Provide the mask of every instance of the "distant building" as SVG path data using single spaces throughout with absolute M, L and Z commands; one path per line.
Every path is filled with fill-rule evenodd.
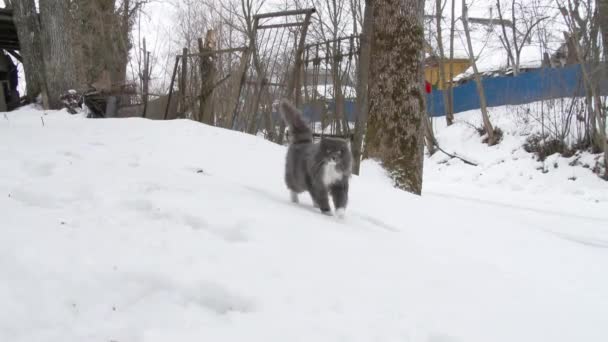
M 443 88 L 440 82 L 440 62 L 438 57 L 432 56 L 427 58 L 424 63 L 424 70 L 425 80 L 430 83 L 433 89 L 443 90 Z M 467 70 L 470 66 L 469 60 L 464 58 L 457 58 L 451 59 L 447 58 L 443 60 L 444 70 L 444 74 L 446 78 L 446 83 L 453 78 Z M 452 74 L 450 74 L 450 66 L 452 69 Z

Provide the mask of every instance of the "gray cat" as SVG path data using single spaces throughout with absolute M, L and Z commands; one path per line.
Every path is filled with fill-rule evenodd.
M 352 154 L 349 140 L 322 137 L 320 143 L 313 143 L 313 136 L 310 127 L 304 120 L 300 111 L 284 99 L 280 104 L 280 110 L 289 129 L 291 140 L 287 153 L 285 178 L 286 184 L 291 193 L 291 201 L 298 204 L 298 194 L 305 191 L 309 191 L 315 207 L 319 207 L 323 214 L 331 215 L 331 209 L 329 203 L 329 195 L 331 195 L 338 216 L 343 218 L 348 199 L 349 181 L 352 168 Z

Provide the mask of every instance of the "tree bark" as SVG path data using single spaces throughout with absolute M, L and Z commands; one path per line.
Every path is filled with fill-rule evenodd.
M 608 0 L 596 0 L 596 4 L 598 8 L 598 17 L 603 45 L 603 56 L 604 62 L 602 65 L 602 75 L 604 79 L 608 78 L 608 70 L 606 64 L 608 61 Z M 606 131 L 607 112 L 605 108 L 599 112 L 603 119 L 604 120 L 598 120 L 600 125 L 600 133 L 603 139 L 602 143 L 604 152 L 604 162 L 605 172 L 604 177 L 608 180 L 608 139 Z
M 200 55 L 200 69 L 202 85 L 201 86 L 199 114 L 199 118 L 204 124 L 212 125 L 215 123 L 212 104 L 212 98 L 216 74 L 215 57 L 214 55 L 209 53 L 216 48 L 216 40 L 215 31 L 211 30 L 208 30 L 206 36 L 204 47 L 198 46 L 201 54 L 208 53 L 205 55 Z
M 365 135 L 368 117 L 368 88 L 371 44 L 373 24 L 373 14 L 371 6 L 371 0 L 366 0 L 360 44 L 360 54 L 358 67 L 357 82 L 357 109 L 358 111 L 355 125 L 354 140 L 352 148 L 353 158 L 353 173 L 359 175 L 363 144 L 363 139 Z
M 28 100 L 33 102 L 40 93 L 43 100 L 43 106 L 48 109 L 48 94 L 46 84 L 42 49 L 40 25 L 37 14 L 34 0 L 21 0 L 15 2 L 14 9 L 14 19 L 20 43 L 20 49 L 23 60 L 24 69 L 26 80 L 26 91 Z
M 132 46 L 130 35 L 132 24 L 132 17 L 137 11 L 143 2 L 139 1 L 123 0 L 119 3 L 115 0 L 71 0 L 71 12 L 73 20 L 72 28 L 74 37 L 73 52 L 78 62 L 77 70 L 80 83 L 93 83 L 106 74 L 110 81 L 110 85 L 123 85 L 126 79 L 126 72 L 129 56 L 129 51 Z
M 182 62 L 181 68 L 182 67 L 180 75 L 179 84 L 180 97 L 179 102 L 179 108 L 178 113 L 185 116 L 187 110 L 188 76 L 188 48 L 183 48 L 182 53 L 181 64 Z
M 370 76 L 369 95 L 369 119 L 366 140 L 366 156 L 378 159 L 389 172 L 396 187 L 415 194 L 421 194 L 422 186 L 423 154 L 423 121 L 425 113 L 423 95 L 420 83 L 422 71 L 423 33 L 422 21 L 424 6 L 424 0 L 376 0 L 372 2 L 373 18 L 373 36 L 371 52 Z
M 50 109 L 57 109 L 61 108 L 61 103 L 60 96 L 71 89 L 77 88 L 76 64 L 74 60 L 70 26 L 69 0 L 46 0 L 40 2 L 40 20 L 42 29 L 42 42 L 46 79 L 48 87 L 49 105 Z

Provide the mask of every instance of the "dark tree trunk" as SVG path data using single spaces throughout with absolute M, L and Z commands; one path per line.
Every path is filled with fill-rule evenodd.
M 371 0 L 366 0 L 363 22 L 362 32 L 360 40 L 361 46 L 357 78 L 357 116 L 355 125 L 354 140 L 352 148 L 353 156 L 353 173 L 359 175 L 360 171 L 360 165 L 362 152 L 363 138 L 365 136 L 368 114 L 368 89 L 370 58 L 370 53 L 372 34 L 373 17 L 372 16 Z
M 42 44 L 44 55 L 45 72 L 48 87 L 49 103 L 50 108 L 55 109 L 61 108 L 60 96 L 69 90 L 77 87 L 77 81 L 73 51 L 73 47 L 71 39 L 69 4 L 69 0 L 46 0 L 40 2 L 40 20 L 43 34 Z
M 468 10 L 466 0 L 462 0 L 462 21 L 467 43 L 469 59 L 474 73 L 474 78 L 479 97 L 481 113 L 485 131 L 488 136 L 487 142 L 491 146 L 497 143 L 497 139 L 495 137 L 495 131 L 493 126 L 490 121 L 487 109 L 486 97 L 480 74 L 478 70 L 472 44 L 468 21 Z
M 604 62 L 602 65 L 602 73 L 603 78 L 608 78 L 608 70 L 606 66 L 608 62 L 608 0 L 597 0 L 598 12 L 598 16 L 603 46 L 603 56 Z M 604 152 L 604 160 L 605 172 L 604 176 L 608 181 L 608 144 L 606 130 L 606 108 L 600 112 L 603 118 L 600 122 L 600 128 L 603 141 L 602 140 L 602 145 Z
M 204 123 L 210 125 L 215 125 L 215 119 L 212 104 L 212 98 L 216 74 L 215 55 L 210 54 L 216 47 L 216 40 L 215 31 L 209 30 L 207 32 L 204 46 L 198 46 L 201 54 L 200 61 L 201 86 L 199 114 L 199 119 Z
M 596 0 L 598 8 L 598 15 L 599 23 L 601 31 L 602 42 L 604 43 L 603 49 L 603 53 L 604 61 L 608 61 L 608 0 Z
M 74 53 L 78 63 L 78 76 L 82 83 L 92 83 L 107 75 L 110 81 L 110 85 L 119 85 L 124 83 L 126 78 L 126 69 L 128 62 L 128 54 L 131 47 L 131 43 L 129 34 L 131 29 L 131 17 L 136 11 L 129 0 L 123 0 L 117 9 L 117 0 L 72 0 L 72 17 L 74 21 Z
M 439 52 L 438 64 L 439 72 L 439 82 L 443 94 L 444 108 L 446 116 L 446 122 L 448 126 L 452 125 L 454 120 L 454 114 L 450 111 L 446 110 L 449 100 L 448 92 L 446 88 L 446 82 L 451 82 L 451 78 L 448 80 L 446 80 L 445 69 L 445 56 L 443 42 L 442 27 L 441 25 L 443 9 L 441 0 L 436 0 L 436 21 L 437 37 L 437 41 Z M 452 62 L 450 59 L 450 65 Z
M 370 74 L 369 95 L 369 119 L 366 140 L 366 156 L 378 159 L 389 172 L 394 181 L 396 187 L 420 195 L 422 188 L 423 150 L 423 120 L 425 113 L 422 89 L 420 84 L 422 69 L 423 31 L 422 24 L 424 0 L 374 0 L 372 6 L 374 21 L 371 54 Z
M 27 97 L 31 102 L 40 94 L 42 94 L 44 108 L 48 107 L 48 100 L 46 86 L 41 40 L 40 22 L 39 22 L 34 0 L 21 0 L 14 3 L 14 18 L 20 43 L 20 51 L 23 58 L 23 62 L 26 80 L 27 93 Z

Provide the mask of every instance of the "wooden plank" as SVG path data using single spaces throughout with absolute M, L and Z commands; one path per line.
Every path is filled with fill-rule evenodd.
M 280 24 L 264 25 L 260 25 L 259 24 L 258 29 L 267 29 L 280 28 L 299 27 L 303 25 L 303 23 L 299 22 L 295 23 L 290 23 Z
M 286 16 L 299 15 L 309 15 L 316 12 L 316 8 L 308 8 L 310 9 L 296 10 L 291 10 L 274 12 L 264 13 L 256 15 L 254 15 L 254 19 L 262 19 L 269 18 Z
M 216 50 L 204 51 L 198 53 L 188 54 L 187 53 L 186 57 L 202 57 L 212 55 L 229 53 L 246 51 L 247 47 L 239 47 L 237 48 L 233 48 Z M 183 58 L 183 55 L 179 55 L 176 57 L 180 58 Z

